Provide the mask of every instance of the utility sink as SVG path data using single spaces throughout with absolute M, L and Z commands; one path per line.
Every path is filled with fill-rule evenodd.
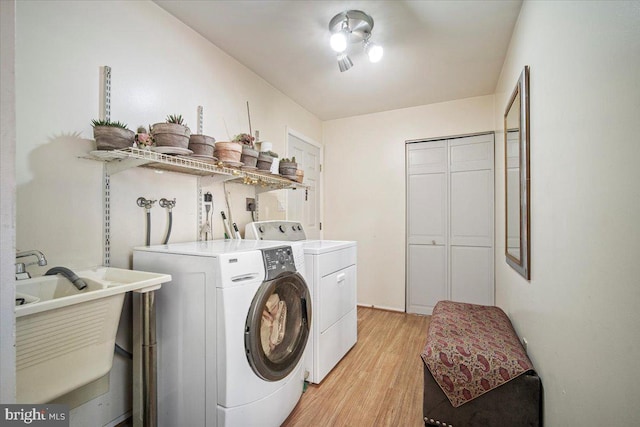
M 15 297 L 15 307 L 20 306 L 32 303 L 38 302 L 40 299 L 34 296 L 25 294 L 18 292 L 16 292 Z
M 98 267 L 74 272 L 88 284 L 85 289 L 79 290 L 67 279 L 59 275 L 37 277 L 16 282 L 16 349 L 17 403 L 45 403 L 99 378 L 109 372 L 112 366 L 116 334 L 125 293 L 130 291 L 147 292 L 160 288 L 161 284 L 172 280 L 170 275 L 105 267 Z
M 25 303 L 21 305 L 16 304 L 15 311 L 17 318 L 24 316 L 106 297 L 132 291 L 144 292 L 159 289 L 163 283 L 172 279 L 169 275 L 107 267 L 98 267 L 79 271 L 74 272 L 87 283 L 88 287 L 80 291 L 68 280 L 64 277 L 59 275 L 53 276 L 42 276 L 30 279 L 16 281 L 16 298 L 20 295 L 26 299 Z M 33 301 L 34 297 L 38 301 Z

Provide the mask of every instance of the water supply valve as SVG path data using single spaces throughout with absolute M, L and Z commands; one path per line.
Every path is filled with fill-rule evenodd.
M 152 208 L 156 201 L 157 200 L 153 200 L 147 199 L 143 197 L 139 197 L 137 200 L 137 204 L 139 207 L 143 207 L 148 212 L 149 212 L 151 208 Z
M 165 208 L 167 208 L 170 212 L 174 206 L 175 208 L 176 203 L 176 199 L 174 198 L 173 200 L 169 200 L 165 198 L 161 198 L 159 202 L 160 207 Z

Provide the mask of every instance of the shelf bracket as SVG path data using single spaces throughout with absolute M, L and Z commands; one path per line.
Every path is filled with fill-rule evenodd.
M 203 198 L 201 177 L 199 175 L 197 178 L 196 207 L 197 214 L 196 229 L 196 235 L 198 241 L 202 241 L 202 232 L 201 228 L 203 223 L 202 220 Z
M 197 111 L 197 134 L 203 135 L 203 106 L 198 106 Z
M 103 167 L 103 250 L 103 265 L 107 267 L 110 266 L 110 177 L 105 164 Z
M 108 121 L 110 120 L 111 92 L 111 67 L 105 65 L 103 68 L 103 75 L 102 81 L 103 85 L 102 90 L 102 109 L 101 113 L 103 119 Z
M 129 169 L 145 165 L 145 164 L 150 163 L 150 160 L 133 158 L 128 158 L 124 159 L 120 159 L 108 162 L 105 163 L 108 173 L 112 175 Z

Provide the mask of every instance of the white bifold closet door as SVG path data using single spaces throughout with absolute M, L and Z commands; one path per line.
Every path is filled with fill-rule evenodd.
M 407 260 L 406 309 L 408 313 L 430 314 L 438 300 L 450 300 L 489 305 L 494 305 L 494 282 L 493 265 L 494 243 L 494 137 L 492 133 L 477 136 L 411 143 L 407 143 Z

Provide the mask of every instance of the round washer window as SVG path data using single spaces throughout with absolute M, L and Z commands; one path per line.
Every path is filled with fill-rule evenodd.
M 271 281 L 264 282 L 259 289 L 254 298 L 248 314 L 245 329 L 245 347 L 248 360 L 255 373 L 263 379 L 269 381 L 277 381 L 285 377 L 295 368 L 303 353 L 308 339 L 311 316 L 311 307 L 309 291 L 304 279 L 297 273 L 284 273 Z

